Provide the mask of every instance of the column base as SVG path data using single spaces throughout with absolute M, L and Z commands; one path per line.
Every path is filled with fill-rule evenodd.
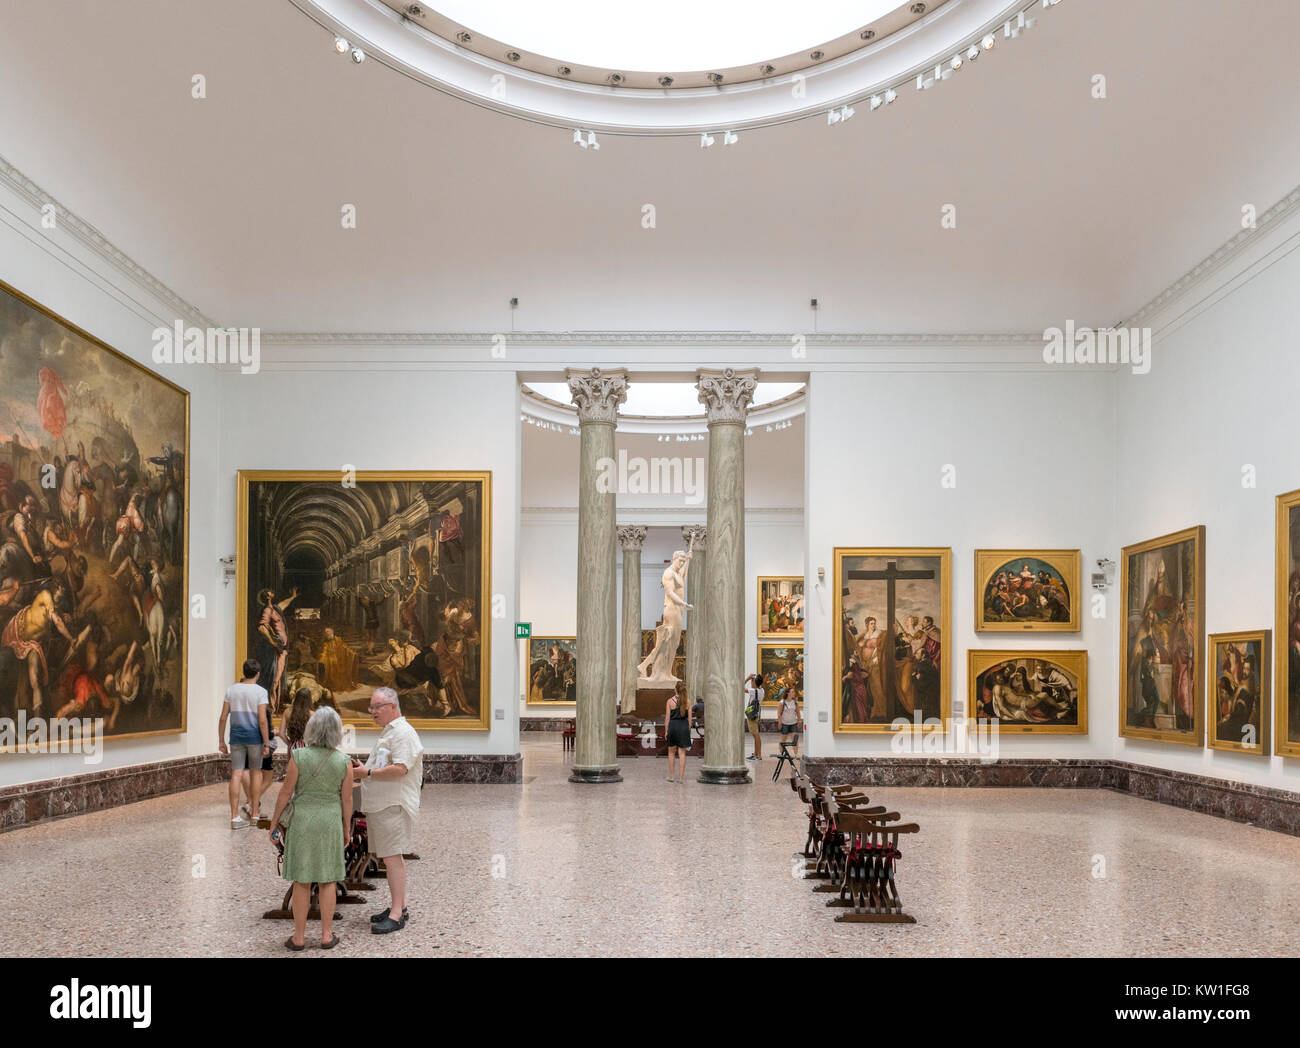
M 730 769 L 704 767 L 701 771 L 697 781 L 703 784 L 723 785 L 751 784 L 753 781 L 747 768 Z
M 568 781 L 575 783 L 611 783 L 623 781 L 618 764 L 609 767 L 591 768 L 573 768 Z

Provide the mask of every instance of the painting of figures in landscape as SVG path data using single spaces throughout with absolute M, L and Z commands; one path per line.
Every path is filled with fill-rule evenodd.
M 941 718 L 946 723 L 950 715 L 949 666 L 943 652 L 945 631 L 949 630 L 951 550 L 947 548 L 835 549 L 835 623 L 834 661 L 835 673 L 834 730 L 848 732 L 892 732 L 894 719 Z
M 531 637 L 528 644 L 529 658 L 529 677 L 527 700 L 528 704 L 575 703 L 577 667 L 576 637 Z
M 756 661 L 757 671 L 763 676 L 764 706 L 777 706 L 783 699 L 792 698 L 803 704 L 803 645 L 788 646 L 781 644 L 758 644 Z
M 1199 746 L 1202 742 L 1201 698 L 1204 675 L 1201 661 L 1204 645 L 1204 529 L 1203 525 L 1123 549 L 1121 591 L 1125 604 L 1121 642 L 1120 736 Z
M 757 615 L 758 637 L 763 638 L 781 638 L 802 640 L 804 630 L 804 579 L 800 577 L 758 577 L 758 610 Z
M 1002 651 L 980 649 L 968 651 L 968 682 L 970 690 L 967 713 L 971 720 L 997 721 L 1000 732 L 1046 734 L 1087 734 L 1086 650 Z
M 672 674 L 680 680 L 685 680 L 685 664 L 687 635 L 688 631 L 683 629 L 680 635 L 678 647 L 674 657 Z M 646 630 L 642 629 L 641 657 L 643 661 L 653 650 L 656 642 L 656 629 Z
M 1080 627 L 1078 608 L 1081 565 L 1080 550 L 975 550 L 975 584 L 976 631 L 1078 631 Z
M 1276 733 L 1276 753 L 1283 756 L 1300 757 L 1300 490 L 1277 496 L 1275 586 L 1276 590 L 1275 633 L 1278 643 L 1275 691 L 1276 697 L 1275 729 Z
M 1211 674 L 1209 689 L 1209 744 L 1211 748 L 1267 756 L 1269 749 L 1270 630 L 1212 634 L 1208 638 L 1207 658 Z
M 187 514 L 188 394 L 0 284 L 0 596 L 0 717 L 101 719 L 105 738 L 123 738 L 184 731 L 186 726 Z
M 310 690 L 314 703 L 334 704 L 346 723 L 374 728 L 368 713 L 370 693 L 380 684 L 396 688 L 404 715 L 419 729 L 489 730 L 489 634 L 483 619 L 489 608 L 490 524 L 490 472 L 343 472 L 241 471 L 239 475 L 239 597 L 238 662 L 255 657 L 274 712 L 285 707 L 301 687 Z

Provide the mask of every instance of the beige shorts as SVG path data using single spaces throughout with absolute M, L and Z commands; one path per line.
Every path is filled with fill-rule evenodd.
M 391 806 L 374 812 L 366 812 L 368 847 L 370 853 L 381 858 L 400 855 L 413 852 L 412 834 L 413 828 L 413 819 L 401 806 Z

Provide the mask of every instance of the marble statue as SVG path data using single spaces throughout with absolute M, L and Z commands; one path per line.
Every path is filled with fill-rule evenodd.
M 679 680 L 671 671 L 680 640 L 684 611 L 693 608 L 685 600 L 687 576 L 693 552 L 688 545 L 687 551 L 677 550 L 662 577 L 665 599 L 662 623 L 657 628 L 654 648 L 638 666 L 640 687 L 674 687 Z

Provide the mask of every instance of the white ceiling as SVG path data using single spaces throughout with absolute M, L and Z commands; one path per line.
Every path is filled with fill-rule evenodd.
M 809 331 L 815 295 L 820 331 L 913 332 L 1035 331 L 1070 319 L 1095 324 L 1121 321 L 1240 229 L 1244 204 L 1263 211 L 1300 181 L 1300 4 L 1274 0 L 1243 6 L 1215 0 L 1065 0 L 1028 32 L 930 92 L 905 91 L 896 105 L 833 128 L 818 120 L 743 134 L 739 144 L 702 151 L 693 140 L 604 138 L 599 152 L 574 148 L 568 134 L 482 110 L 407 80 L 373 61 L 358 66 L 333 51 L 332 38 L 285 0 L 61 0 L 55 20 L 47 0 L 5 0 L 0 66 L 0 154 L 101 230 L 125 252 L 218 322 L 277 331 L 361 332 L 652 329 Z M 357 206 L 358 229 L 341 229 L 340 207 Z M 207 99 L 191 99 L 192 75 L 207 77 Z M 1106 75 L 1108 98 L 1091 98 L 1092 75 Z M 940 228 L 943 205 L 956 205 L 957 229 Z M 655 205 L 656 229 L 642 229 L 643 204 Z M 21 288 L 22 273 L 0 273 Z

